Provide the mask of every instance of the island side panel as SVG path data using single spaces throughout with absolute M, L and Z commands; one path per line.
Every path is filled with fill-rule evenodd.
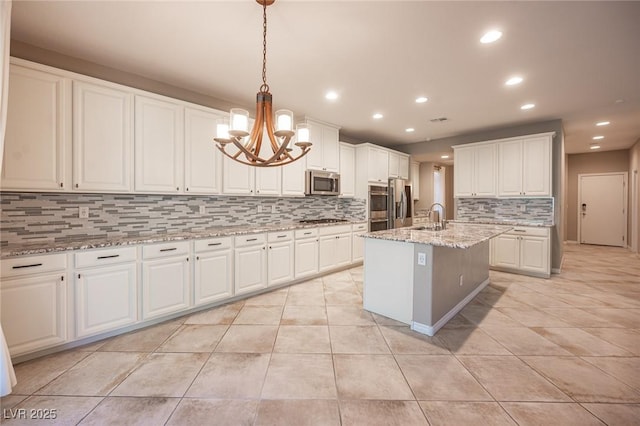
M 489 277 L 489 242 L 485 241 L 466 249 L 442 247 L 433 247 L 431 262 L 431 273 L 426 275 L 427 280 L 417 280 L 414 292 L 414 316 L 413 320 L 416 330 L 432 335 L 464 306 L 469 300 L 488 283 Z
M 402 242 L 369 238 L 365 238 L 364 255 L 363 307 L 367 310 L 407 324 L 411 324 L 413 313 L 414 272 L 413 267 L 414 261 L 414 244 Z

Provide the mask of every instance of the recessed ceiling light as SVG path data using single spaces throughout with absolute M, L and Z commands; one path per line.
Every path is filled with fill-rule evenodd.
M 406 127 L 405 132 L 410 133 L 415 131 L 415 129 L 413 128 L 407 128 Z
M 338 97 L 338 93 L 334 91 L 329 91 L 325 94 L 325 98 L 328 100 L 336 100 Z
M 594 145 L 590 145 L 590 149 L 593 150 L 602 148 L 601 147 L 601 146 L 596 144 L 592 144 Z
M 521 110 L 527 110 L 531 109 L 535 107 L 535 104 L 529 103 L 527 104 L 525 104 L 520 107 Z
M 484 34 L 480 40 L 481 43 L 485 44 L 494 42 L 501 38 L 502 34 L 503 33 L 497 30 L 491 30 Z
M 415 102 L 418 103 L 424 103 L 428 101 L 428 98 L 426 97 L 420 97 L 416 98 Z
M 449 157 L 449 155 L 443 155 L 442 154 L 441 159 L 448 159 Z
M 610 124 L 610 122 L 608 121 L 602 121 L 597 123 L 596 122 L 596 126 L 605 126 Z
M 600 136 L 595 136 L 591 139 L 596 140 L 600 140 L 604 139 L 604 136 L 598 135 Z
M 515 76 L 510 78 L 505 82 L 505 85 L 511 86 L 519 84 L 523 81 L 523 78 L 519 76 Z
M 383 118 L 383 114 L 379 113 L 375 113 L 374 115 L 373 113 L 373 118 L 375 119 L 379 119 Z

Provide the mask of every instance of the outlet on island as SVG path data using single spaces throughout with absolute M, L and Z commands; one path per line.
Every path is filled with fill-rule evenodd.
M 418 265 L 423 266 L 427 265 L 426 264 L 426 253 L 419 252 L 418 255 Z

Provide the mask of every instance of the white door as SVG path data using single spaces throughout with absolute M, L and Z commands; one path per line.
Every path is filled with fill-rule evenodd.
M 323 128 L 323 139 L 322 143 L 323 153 L 323 169 L 328 171 L 339 172 L 339 130 L 335 128 L 327 126 Z
M 222 170 L 222 153 L 217 149 L 213 139 L 216 133 L 217 119 L 222 116 L 206 110 L 191 108 L 185 108 L 185 177 L 185 191 L 190 193 L 205 194 L 217 194 L 221 192 Z
M 548 273 L 549 254 L 548 253 L 548 238 L 531 236 L 520 237 L 520 269 L 528 271 L 544 273 Z
M 520 248 L 519 236 L 503 234 L 492 239 L 492 253 L 491 266 L 498 266 L 510 268 L 518 268 L 520 258 L 519 254 Z
M 457 148 L 454 152 L 454 193 L 456 197 L 469 197 L 474 195 L 474 179 L 473 175 L 474 165 L 474 148 Z
M 474 161 L 474 196 L 494 197 L 496 193 L 496 183 L 495 179 L 496 171 L 496 146 L 492 144 L 490 145 L 485 145 L 473 148 L 475 152 Z
M 195 304 L 197 306 L 231 297 L 233 293 L 232 279 L 233 275 L 232 264 L 232 253 L 231 249 L 217 251 L 204 253 L 196 255 L 194 288 Z
M 268 285 L 272 285 L 280 283 L 292 281 L 294 274 L 294 242 L 292 240 L 284 242 L 272 243 L 269 245 L 268 256 Z
M 237 295 L 250 292 L 261 289 L 266 287 L 266 244 L 236 248 L 235 251 L 235 272 L 234 276 L 235 282 L 235 294 Z
M 578 213 L 580 242 L 584 244 L 592 244 L 616 246 L 626 246 L 626 225 L 627 221 L 626 198 L 626 173 L 607 173 L 605 174 L 589 174 L 579 175 L 579 198 Z
M 282 176 L 281 178 L 282 182 L 282 195 L 304 196 L 305 187 L 305 159 L 301 159 L 285 166 L 276 168 L 281 170 Z
M 352 253 L 352 238 L 351 233 L 338 235 L 335 242 L 334 265 L 336 267 L 347 265 L 351 263 Z
M 522 188 L 523 195 L 530 196 L 551 196 L 551 136 L 541 136 L 543 137 L 528 138 L 523 141 L 523 151 Z
M 167 258 L 144 262 L 143 267 L 143 319 L 147 319 L 186 309 L 190 306 L 190 278 L 188 258 L 181 258 Z
M 318 240 L 315 238 L 309 238 L 311 239 L 295 240 L 295 278 L 298 278 L 318 273 Z
M 74 189 L 82 191 L 112 191 L 127 192 L 131 190 L 132 150 L 132 111 L 133 95 L 118 90 L 82 82 L 73 82 L 73 169 Z

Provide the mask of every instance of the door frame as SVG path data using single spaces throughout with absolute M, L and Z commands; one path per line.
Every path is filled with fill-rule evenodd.
M 623 194 L 623 205 L 625 217 L 624 220 L 624 232 L 625 244 L 621 247 L 629 247 L 628 234 L 628 191 L 628 172 L 611 172 L 607 173 L 592 173 L 578 174 L 577 215 L 577 240 L 578 244 L 582 244 L 581 231 L 582 233 L 581 224 L 581 201 L 582 177 L 608 176 L 619 175 L 623 177 L 623 185 L 624 189 Z
M 639 239 L 638 236 L 638 217 L 640 212 L 638 212 L 638 199 L 640 194 L 638 170 L 629 171 L 631 175 L 630 177 L 631 181 L 630 186 L 631 204 L 630 208 L 631 218 L 631 224 L 630 241 L 627 242 L 627 246 L 634 252 L 638 253 L 639 249 L 638 244 Z

